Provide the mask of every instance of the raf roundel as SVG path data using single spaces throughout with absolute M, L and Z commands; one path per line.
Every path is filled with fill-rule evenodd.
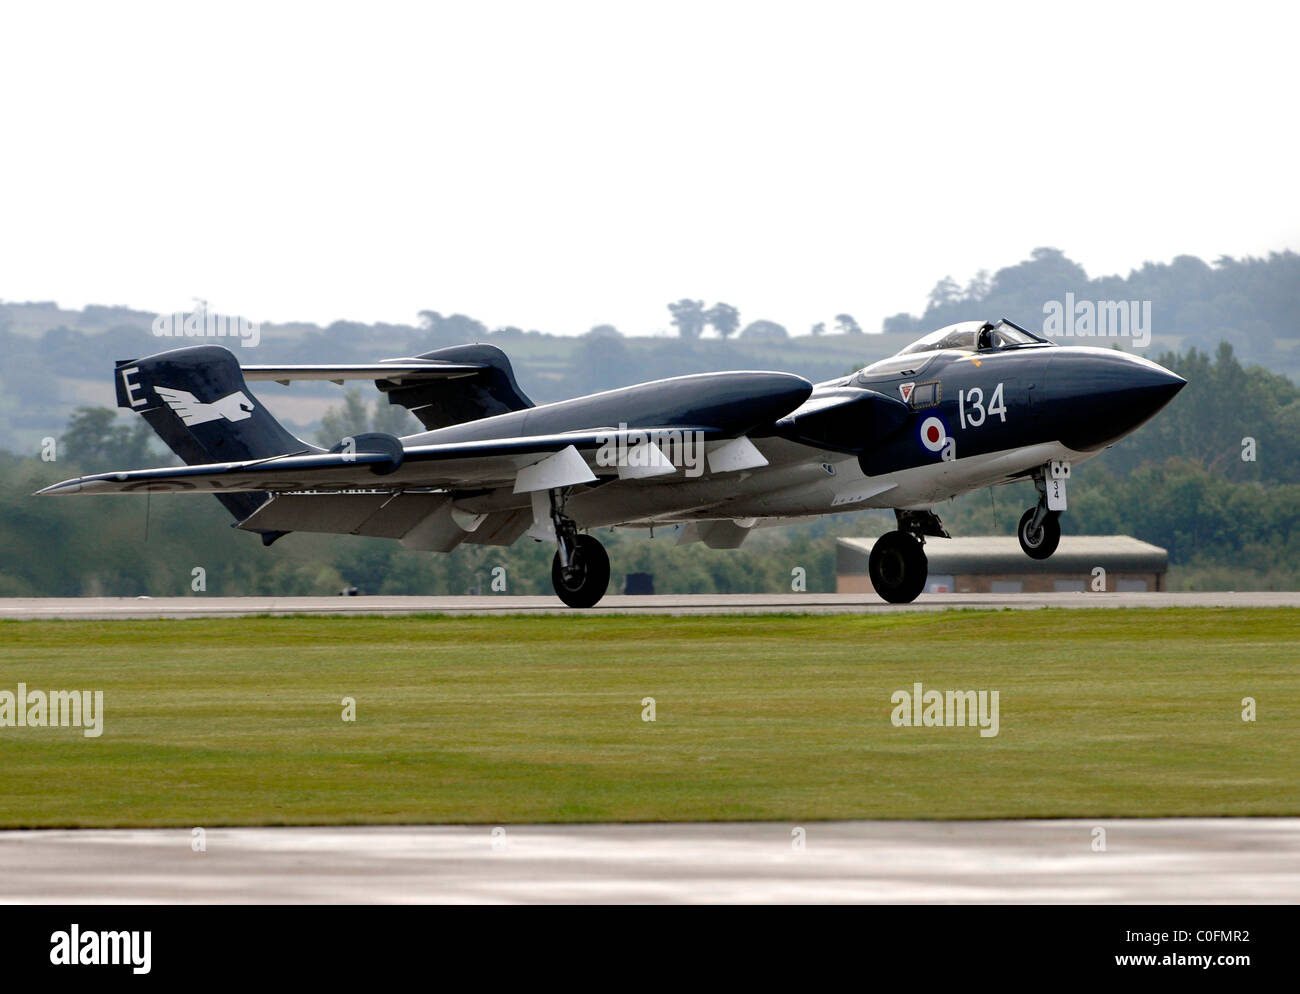
M 942 450 L 947 440 L 947 430 L 942 420 L 936 416 L 930 416 L 923 420 L 919 428 L 921 443 L 931 452 L 938 452 Z

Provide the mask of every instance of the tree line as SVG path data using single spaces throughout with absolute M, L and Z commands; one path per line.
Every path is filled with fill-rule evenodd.
M 538 403 L 660 377 L 733 368 L 780 368 L 817 380 L 828 379 L 891 353 L 915 337 L 954 321 L 1005 316 L 1032 329 L 1042 320 L 1044 302 L 1063 298 L 1066 293 L 1097 300 L 1142 300 L 1152 302 L 1154 351 L 1173 349 L 1212 356 L 1223 340 L 1244 360 L 1300 380 L 1300 256 L 1286 251 L 1258 259 L 1221 257 L 1212 263 L 1184 255 L 1168 263 L 1147 263 L 1125 276 L 1091 277 L 1057 248 L 1037 248 L 1025 260 L 990 273 L 978 272 L 963 284 L 949 276 L 939 280 L 920 314 L 898 313 L 884 320 L 880 334 L 868 334 L 849 312 L 811 324 L 802 335 L 764 318 L 745 322 L 737 305 L 685 297 L 667 303 L 666 315 L 677 336 L 625 335 L 612 324 L 599 324 L 579 335 L 557 336 L 513 326 L 492 328 L 471 316 L 423 309 L 412 324 L 337 321 L 325 327 L 300 322 L 265 326 L 259 348 L 248 352 L 246 362 L 368 362 L 380 356 L 415 355 L 446 346 L 481 340 L 497 344 L 513 357 L 522 386 Z M 166 346 L 150 333 L 152 314 L 118 307 L 89 306 L 78 312 L 62 311 L 50 303 L 0 303 L 0 346 L 8 361 L 0 365 L 0 448 L 27 454 L 61 430 L 70 408 L 88 396 L 111 404 L 111 361 L 150 353 Z M 307 383 L 294 385 L 295 397 L 334 398 L 330 385 Z M 286 423 L 305 437 L 320 429 L 312 418 L 296 422 L 290 416 Z
M 58 441 L 55 461 L 0 453 L 0 596 L 239 594 L 332 594 L 352 586 L 366 593 L 425 594 L 489 593 L 498 566 L 511 593 L 548 594 L 551 545 L 524 540 L 509 548 L 462 546 L 449 555 L 411 552 L 392 541 L 295 533 L 265 550 L 254 535 L 232 533 L 229 516 L 204 495 L 33 498 L 29 494 L 45 485 L 79 474 L 171 462 L 140 418 L 123 424 L 112 409 L 83 407 L 74 411 Z M 1129 534 L 1169 549 L 1172 586 L 1206 589 L 1294 589 L 1300 582 L 1300 392 L 1286 376 L 1241 362 L 1226 342 L 1211 355 L 1196 349 L 1158 357 L 1190 383 L 1155 421 L 1077 470 L 1062 525 L 1067 534 Z M 709 550 L 701 545 L 675 546 L 674 529 L 602 531 L 614 564 L 615 590 L 626 573 L 649 572 L 660 592 L 773 592 L 790 589 L 793 569 L 803 569 L 808 591 L 834 590 L 834 536 L 874 535 L 894 527 L 890 512 L 831 515 L 812 523 L 756 531 L 739 551 Z M 1016 518 L 1035 500 L 1031 485 L 1020 484 L 965 496 L 936 507 L 953 535 L 1013 534 Z M 357 390 L 329 412 L 317 440 L 323 443 L 364 430 L 392 430 L 394 413 L 409 415 Z M 203 569 L 204 590 L 193 590 L 195 567 Z

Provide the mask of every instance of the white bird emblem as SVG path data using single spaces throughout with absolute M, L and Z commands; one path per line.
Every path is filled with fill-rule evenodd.
M 244 392 L 238 391 L 210 403 L 204 403 L 197 400 L 193 394 L 186 391 L 160 387 L 154 387 L 157 393 L 186 426 L 198 425 L 223 418 L 232 422 L 241 421 L 250 417 L 256 406 Z

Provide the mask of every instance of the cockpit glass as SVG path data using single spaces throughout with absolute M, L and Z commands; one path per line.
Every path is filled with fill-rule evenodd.
M 1045 344 L 1043 340 L 1005 321 L 1001 321 L 996 324 L 969 322 L 940 329 L 930 333 L 901 350 L 898 355 L 906 355 L 944 350 L 979 351 L 1032 344 Z
M 989 331 L 988 335 L 990 343 L 989 347 L 996 348 L 1037 343 L 1041 344 L 1042 340 L 1037 338 L 1032 335 L 1006 323 L 1002 322 Z
M 1028 345 L 1049 347 L 1052 343 L 1004 319 L 995 324 L 991 322 L 968 321 L 948 326 L 929 333 L 891 356 L 871 364 L 856 374 L 859 382 L 867 385 L 873 378 L 898 374 L 910 375 L 924 369 L 939 351 L 977 352 L 1011 348 Z
M 978 327 L 963 326 L 944 328 L 928 334 L 900 351 L 898 355 L 904 355 L 943 350 L 962 350 L 973 351 L 977 348 Z

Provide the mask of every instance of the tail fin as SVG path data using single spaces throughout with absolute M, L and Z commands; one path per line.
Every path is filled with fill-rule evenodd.
M 117 405 L 140 413 L 171 450 L 189 465 L 257 459 L 289 454 L 322 451 L 290 434 L 249 391 L 236 356 L 225 347 L 206 345 L 178 349 L 139 359 L 118 361 L 115 370 Z M 266 493 L 217 494 L 217 498 L 238 521 L 244 520 L 270 496 Z M 263 542 L 268 545 L 284 532 L 263 533 Z

